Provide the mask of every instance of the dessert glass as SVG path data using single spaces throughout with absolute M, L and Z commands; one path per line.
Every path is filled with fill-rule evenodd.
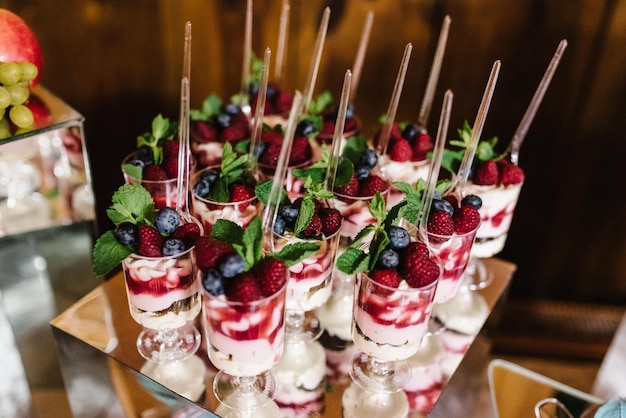
M 147 360 L 158 363 L 164 363 L 188 358 L 196 352 L 200 344 L 200 334 L 192 322 L 200 312 L 201 305 L 200 296 L 200 277 L 195 260 L 195 248 L 193 247 L 184 252 L 173 256 L 165 257 L 144 257 L 133 253 L 122 261 L 130 313 L 133 319 L 144 328 L 137 338 L 137 350 Z
M 204 229 L 209 234 L 213 226 L 218 219 L 225 219 L 233 222 L 244 228 L 261 212 L 261 204 L 255 195 L 247 200 L 236 202 L 216 202 L 193 193 L 192 208 L 192 213 L 202 224 Z M 214 170 L 219 171 L 219 167 L 214 166 L 205 168 L 193 174 L 192 179 L 192 184 L 195 185 L 199 180 L 204 172 L 208 170 Z
M 166 180 L 151 180 L 139 179 L 129 174 L 124 168 L 124 166 L 134 159 L 136 152 L 134 152 L 125 157 L 122 163 L 122 171 L 124 178 L 126 184 L 140 184 L 148 191 L 154 200 L 156 209 L 160 209 L 164 207 L 168 207 L 175 208 L 177 199 L 177 178 L 168 179 Z
M 202 321 L 207 343 L 208 356 L 214 366 L 221 371 L 214 378 L 213 390 L 220 403 L 217 413 L 221 416 L 239 416 L 243 413 L 254 411 L 254 416 L 279 416 L 279 410 L 273 400 L 276 389 L 276 381 L 271 371 L 272 367 L 279 361 L 284 348 L 286 284 L 279 291 L 268 297 L 253 302 L 243 302 L 227 300 L 223 295 L 216 297 L 202 289 L 203 309 Z

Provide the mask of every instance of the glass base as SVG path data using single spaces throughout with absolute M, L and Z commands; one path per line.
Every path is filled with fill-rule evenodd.
M 204 395 L 205 389 L 205 372 L 206 368 L 202 360 L 198 357 L 193 355 L 185 359 L 168 362 L 157 363 L 149 361 L 144 364 L 141 369 L 141 373 L 149 377 L 158 383 L 179 394 L 193 401 L 198 401 Z
M 462 286 L 467 286 L 468 289 L 473 291 L 483 289 L 490 285 L 493 280 L 493 274 L 486 266 L 479 257 L 471 257 L 464 274 Z
M 397 418 L 403 418 L 408 416 L 409 412 L 409 405 L 407 396 L 403 391 L 392 393 L 381 393 L 368 391 L 354 383 L 352 383 L 344 392 L 342 398 L 343 418 L 350 418 L 374 417 Z
M 389 362 L 391 361 L 380 361 L 364 353 L 360 353 L 352 359 L 352 367 L 350 371 L 350 375 L 354 383 L 363 389 L 370 392 L 391 394 L 402 391 L 410 377 L 410 370 L 408 361 L 404 360 Z
M 287 309 L 285 317 L 286 327 L 286 339 L 292 338 L 303 339 L 310 342 L 318 340 L 324 330 L 319 320 L 315 315 L 313 311 L 306 312 L 302 311 L 291 310 Z
M 189 323 L 179 328 L 162 330 L 155 330 L 144 328 L 137 338 L 137 348 L 142 357 L 149 361 L 157 363 L 164 363 L 188 358 L 196 352 L 200 346 L 201 338 L 199 331 L 193 324 Z
M 213 387 L 213 391 L 218 401 L 227 408 L 233 411 L 253 411 L 264 407 L 269 404 L 275 404 L 273 400 L 277 387 L 275 378 L 270 371 L 254 376 L 233 376 L 221 371 L 214 377 Z

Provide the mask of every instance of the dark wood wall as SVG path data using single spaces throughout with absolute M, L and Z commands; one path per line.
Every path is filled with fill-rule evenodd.
M 503 148 L 511 138 L 560 39 L 567 38 L 568 47 L 525 142 L 519 161 L 528 174 L 506 247 L 501 257 L 519 264 L 511 296 L 616 304 L 626 304 L 626 207 L 624 180 L 626 148 L 626 0 L 519 0 L 511 3 L 494 0 L 293 0 L 284 86 L 303 90 L 322 8 L 331 5 L 331 21 L 315 92 L 327 89 L 338 96 L 345 71 L 352 66 L 365 15 L 371 9 L 375 14 L 372 35 L 356 100 L 357 109 L 369 130 L 386 110 L 404 46 L 410 42 L 414 47 L 397 118 L 405 120 L 416 118 L 443 16 L 449 14 L 453 20 L 433 114 L 438 115 L 444 89 L 455 92 L 451 136 L 466 119 L 473 122 L 493 61 L 502 60 L 502 67 L 483 137 L 498 136 Z M 122 157 L 134 148 L 135 136 L 147 130 L 151 120 L 158 112 L 177 118 L 184 22 L 192 22 L 192 106 L 197 107 L 211 91 L 227 97 L 237 91 L 241 76 L 245 0 L 65 0 L 61 3 L 42 0 L 0 0 L 0 5 L 19 13 L 39 36 L 46 65 L 41 81 L 86 116 L 86 132 L 98 202 L 98 216 L 105 225 L 104 213 L 114 189 L 123 181 L 118 167 Z M 280 0 L 255 0 L 253 48 L 258 55 L 267 47 L 276 48 Z M 431 130 L 435 131 L 437 121 L 431 118 Z

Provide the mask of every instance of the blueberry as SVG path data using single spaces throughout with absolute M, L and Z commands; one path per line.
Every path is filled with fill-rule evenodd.
M 299 209 L 298 208 L 291 205 L 285 205 L 280 208 L 279 213 L 280 217 L 284 219 L 286 223 L 294 223 L 296 220 L 299 213 Z
M 214 183 L 219 176 L 219 172 L 213 169 L 207 169 L 200 174 L 200 179 L 208 181 L 210 184 Z
M 142 145 L 135 153 L 134 158 L 140 160 L 144 163 L 144 166 L 154 164 L 154 156 L 153 152 L 151 148 L 145 145 Z
M 219 271 L 213 269 L 209 269 L 203 273 L 202 280 L 202 284 L 205 290 L 215 297 L 221 296 L 225 292 L 222 276 Z
M 117 240 L 123 245 L 133 245 L 137 243 L 138 229 L 137 225 L 129 222 L 123 222 L 117 226 L 114 233 Z
M 413 143 L 417 137 L 419 130 L 415 124 L 409 124 L 403 129 L 402 133 L 402 137 L 406 139 L 410 142 Z
M 263 141 L 260 141 L 258 145 L 258 148 L 256 154 L 257 157 L 261 156 L 267 147 L 267 143 Z
M 229 103 L 224 107 L 224 111 L 227 115 L 231 116 L 235 116 L 239 114 L 241 111 L 240 107 L 237 104 L 233 103 Z
M 355 116 L 355 109 L 353 104 L 352 103 L 348 103 L 346 110 L 346 119 L 353 119 Z
M 432 205 L 432 209 L 437 212 L 439 211 L 443 211 L 448 212 L 452 217 L 454 214 L 454 209 L 451 203 L 446 200 L 433 200 Z
M 259 93 L 259 84 L 257 83 L 251 83 L 248 88 L 248 94 L 252 97 Z
M 220 114 L 216 116 L 215 121 L 218 128 L 219 129 L 223 129 L 230 126 L 231 121 L 231 117 L 229 114 L 225 113 L 220 113 Z
M 193 190 L 194 194 L 202 198 L 206 198 L 209 193 L 211 189 L 210 183 L 206 180 L 200 180 L 199 182 L 194 185 Z
M 168 238 L 163 244 L 163 248 L 162 248 L 164 256 L 173 256 L 181 253 L 185 251 L 185 245 L 183 241 L 179 239 L 173 238 Z
M 220 264 L 219 269 L 220 272 L 224 278 L 231 278 L 244 271 L 245 266 L 245 262 L 241 256 L 237 254 L 231 254 L 224 259 Z
M 156 214 L 155 221 L 155 225 L 158 230 L 162 233 L 169 234 L 173 232 L 179 226 L 180 220 L 180 216 L 178 212 L 174 209 L 169 207 L 164 207 Z
M 276 234 L 280 235 L 284 235 L 286 224 L 284 219 L 280 217 L 278 217 L 275 222 L 274 224 L 274 228 L 273 229 Z
M 399 264 L 399 254 L 394 250 L 390 248 L 386 248 L 381 252 L 379 256 L 378 263 L 382 268 L 387 269 L 391 269 L 396 268 Z
M 268 84 L 266 94 L 266 99 L 269 103 L 270 102 L 274 101 L 277 97 L 279 92 L 275 85 Z
M 371 149 L 367 149 L 361 154 L 360 159 L 360 163 L 370 168 L 370 169 L 375 167 L 378 161 L 378 159 L 377 155 L 375 151 Z
M 435 190 L 433 194 L 433 200 L 442 200 L 442 196 L 439 192 Z
M 136 158 L 129 161 L 130 164 L 139 167 L 143 172 L 143 170 L 146 165 L 146 164 L 143 160 Z
M 307 137 L 312 134 L 316 131 L 315 124 L 312 120 L 305 119 L 298 123 L 295 133 L 296 136 L 307 136 Z
M 388 231 L 389 243 L 389 248 L 398 251 L 404 249 L 408 247 L 410 243 L 410 237 L 409 233 L 405 228 L 397 226 L 391 226 Z
M 361 181 L 365 179 L 370 176 L 369 175 L 371 170 L 372 169 L 368 167 L 363 165 L 357 165 L 354 170 L 355 170 L 355 175 L 357 179 Z
M 470 195 L 465 196 L 461 201 L 461 205 L 470 205 L 474 207 L 475 209 L 479 210 L 482 206 L 482 200 L 479 196 L 470 194 Z

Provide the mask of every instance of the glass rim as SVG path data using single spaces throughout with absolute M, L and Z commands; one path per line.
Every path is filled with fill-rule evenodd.
M 217 301 L 222 305 L 227 306 L 232 308 L 239 307 L 253 307 L 267 304 L 273 300 L 278 298 L 284 295 L 286 302 L 286 293 L 287 287 L 289 280 L 289 272 L 287 268 L 287 279 L 281 288 L 277 291 L 271 295 L 265 296 L 260 299 L 253 301 L 246 302 L 240 301 L 233 301 L 226 298 L 224 294 L 217 296 L 213 295 L 205 289 L 202 284 L 201 289 L 202 293 L 208 297 L 209 301 Z
M 426 234 L 433 237 L 440 238 L 446 238 L 446 240 L 448 240 L 454 238 L 465 238 L 471 235 L 476 233 L 480 227 L 482 223 L 482 220 L 480 220 L 476 228 L 468 232 L 459 234 L 460 233 L 455 232 L 451 235 L 443 235 L 430 232 L 426 229 Z
M 141 179 L 131 175 L 124 168 L 125 164 L 130 164 L 129 159 L 139 151 L 134 151 L 124 157 L 120 166 L 122 172 L 124 176 L 126 176 L 134 181 L 149 184 L 162 184 L 177 183 L 177 177 L 169 179 L 161 180 L 150 180 L 141 178 Z
M 412 293 L 418 291 L 424 291 L 429 290 L 433 287 L 436 287 L 441 278 L 443 272 L 443 268 L 440 262 L 437 263 L 440 273 L 438 277 L 434 280 L 426 285 L 419 287 L 413 287 L 409 286 L 406 288 L 396 288 L 385 285 L 377 282 L 369 276 L 369 272 L 362 272 L 357 274 L 362 278 L 365 278 L 372 283 L 381 288 L 393 292 L 402 292 L 406 294 Z M 404 281 L 404 278 L 401 279 Z

